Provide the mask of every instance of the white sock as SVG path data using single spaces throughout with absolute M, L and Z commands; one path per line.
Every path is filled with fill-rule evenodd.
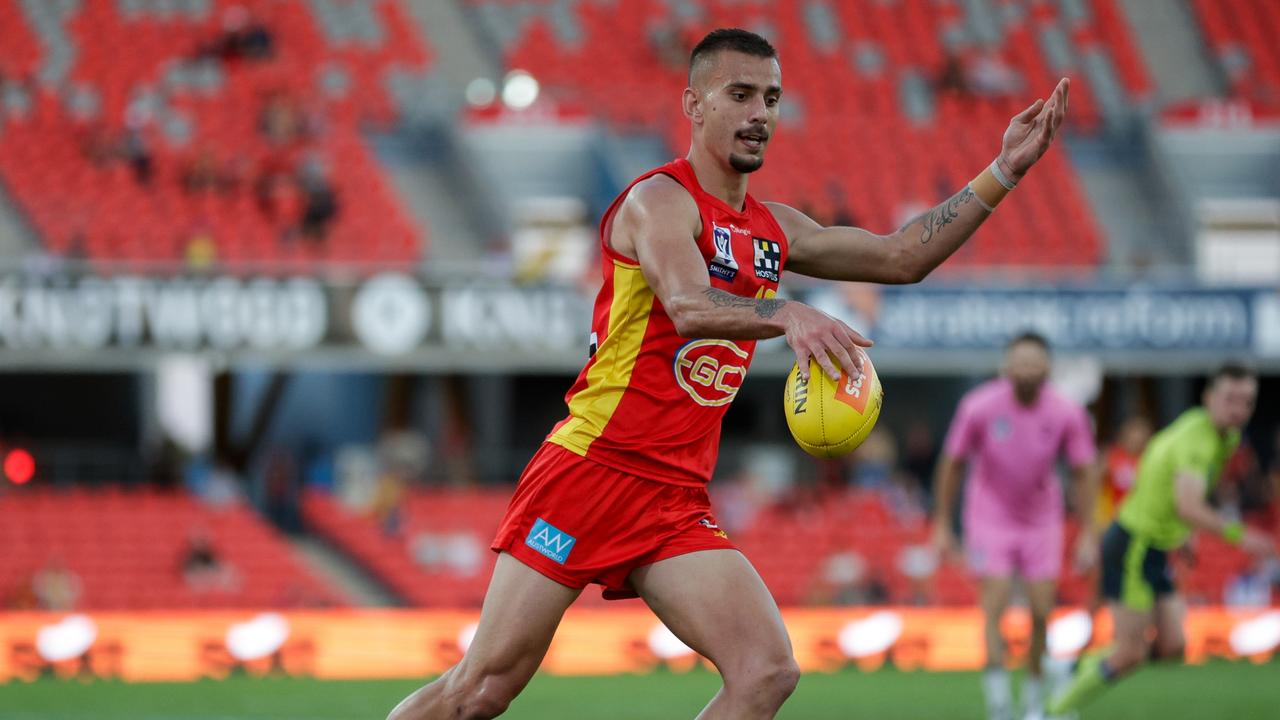
M 1028 675 L 1024 678 L 1021 688 L 1021 700 L 1023 708 L 1028 714 L 1035 712 L 1040 712 L 1043 708 L 1043 690 L 1041 678 Z
M 992 668 L 985 671 L 983 675 L 983 686 L 987 705 L 988 715 L 991 720 L 1003 720 L 1011 716 L 1012 696 L 1010 677 L 1008 672 L 1001 668 Z

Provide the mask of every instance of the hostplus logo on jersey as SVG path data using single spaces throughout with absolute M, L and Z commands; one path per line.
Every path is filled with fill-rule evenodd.
M 775 283 L 779 282 L 779 276 L 781 264 L 781 248 L 779 243 L 761 237 L 753 237 L 754 259 L 754 268 L 756 277 Z
M 713 225 L 713 241 L 715 253 L 708 267 L 710 275 L 730 283 L 736 277 L 739 267 L 732 250 L 732 235 L 730 229 Z
M 562 565 L 565 563 L 576 541 L 574 537 L 560 530 L 539 517 L 525 540 L 527 545 L 545 556 Z

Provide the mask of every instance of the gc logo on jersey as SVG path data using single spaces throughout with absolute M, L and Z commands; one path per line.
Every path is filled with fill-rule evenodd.
M 775 283 L 779 282 L 779 275 L 781 264 L 781 248 L 779 243 L 761 237 L 753 237 L 754 259 L 754 268 L 756 277 Z
M 729 229 L 720 227 L 713 224 L 713 242 L 715 253 L 710 262 L 708 270 L 712 276 L 730 283 L 736 277 L 739 267 L 732 250 L 732 237 Z
M 673 368 L 677 382 L 698 405 L 710 407 L 726 405 L 734 399 L 744 379 L 747 369 L 744 363 L 750 355 L 730 340 L 705 339 L 692 341 L 683 346 L 676 355 Z

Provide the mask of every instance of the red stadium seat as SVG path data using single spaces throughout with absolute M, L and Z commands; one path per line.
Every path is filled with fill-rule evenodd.
M 1273 112 L 1280 110 L 1280 50 L 1274 40 L 1280 29 L 1280 8 L 1273 2 L 1254 0 L 1194 0 L 1192 4 L 1210 54 L 1219 60 L 1230 84 L 1233 96 L 1254 103 L 1263 110 Z
M 59 556 L 80 578 L 84 587 L 79 609 L 148 609 L 194 607 L 286 607 L 300 603 L 329 606 L 346 604 L 341 592 L 312 575 L 293 555 L 287 543 L 249 509 L 242 507 L 211 509 L 186 496 L 143 493 L 134 494 L 111 491 L 25 492 L 0 496 L 0 539 L 9 538 L 0 557 L 0 598 L 12 595 L 54 556 Z M 215 549 L 239 575 L 238 588 L 198 593 L 186 588 L 180 569 L 182 554 L 192 527 L 208 528 Z
M 96 169 L 76 139 L 81 131 L 55 93 L 40 91 L 30 115 L 0 120 L 0 176 L 54 253 L 70 252 L 73 238 L 83 237 L 79 251 L 101 261 L 181 261 L 197 218 L 209 219 L 217 262 L 286 262 L 309 268 L 322 259 L 401 265 L 418 261 L 424 249 L 412 222 L 359 137 L 361 126 L 392 122 L 395 113 L 382 76 L 393 68 L 423 70 L 431 57 L 399 3 L 382 1 L 375 8 L 385 31 L 381 44 L 329 42 L 306 4 L 217 0 L 202 19 L 152 16 L 121 16 L 115 3 L 84 3 L 64 27 L 76 51 L 68 79 L 98 95 L 100 127 L 117 135 L 123 129 L 126 107 L 141 87 L 161 88 L 169 72 L 217 35 L 223 11 L 234 5 L 245 4 L 273 31 L 277 53 L 271 61 L 226 63 L 221 84 L 211 89 L 170 87 L 168 106 L 189 120 L 192 137 L 184 143 L 171 144 L 156 127 L 145 133 L 155 157 L 151 187 L 138 185 L 125 165 L 117 161 L 107 170 Z M 177 190 L 183 170 L 198 149 L 208 148 L 224 161 L 238 157 L 252 173 L 271 153 L 259 130 L 258 114 L 267 96 L 282 91 L 304 102 L 305 112 L 323 119 L 321 132 L 303 141 L 305 152 L 325 158 L 340 203 L 340 221 L 325 240 L 327 254 L 314 257 L 281 247 L 280 231 L 252 204 L 233 215 L 238 222 L 224 225 L 214 218 L 228 217 L 227 203 L 242 205 L 253 196 L 252 177 L 243 178 L 228 201 L 184 198 Z M 40 63 L 40 47 L 18 0 L 0 0 L 0 75 L 10 80 L 33 76 Z M 348 91 L 340 97 L 318 92 L 324 69 L 340 64 L 349 74 Z M 372 246 L 350 228 L 373 226 L 386 236 L 411 240 Z

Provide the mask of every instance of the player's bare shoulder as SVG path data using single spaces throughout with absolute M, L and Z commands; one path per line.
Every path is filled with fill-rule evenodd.
M 685 187 L 669 176 L 659 173 L 636 183 L 628 192 L 611 223 L 609 241 L 613 250 L 628 257 L 637 257 L 636 240 L 642 234 L 687 234 L 691 239 L 697 237 L 701 230 L 701 219 L 695 200 Z

